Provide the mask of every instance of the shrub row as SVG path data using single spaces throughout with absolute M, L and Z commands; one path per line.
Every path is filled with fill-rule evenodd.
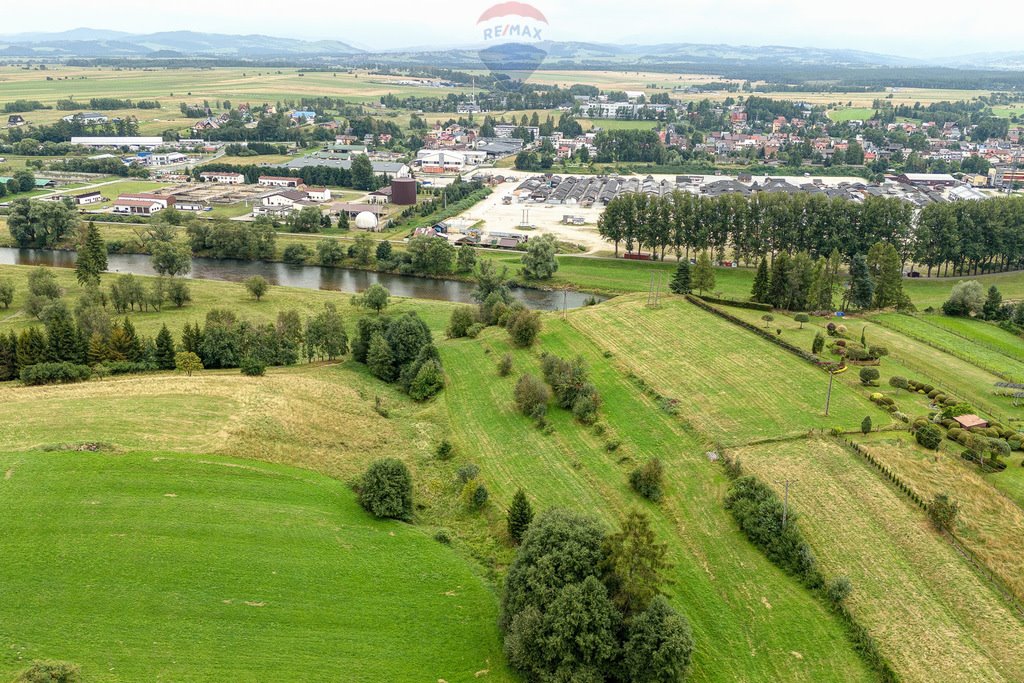
M 914 503 L 923 509 L 927 508 L 927 505 L 923 498 L 909 485 L 884 464 L 878 460 L 863 446 L 855 442 L 843 439 L 841 442 L 863 458 L 877 469 Z
M 712 304 L 725 305 L 740 308 L 765 312 L 770 312 L 774 310 L 770 304 L 750 301 L 746 301 L 714 297 L 705 295 L 697 297 L 704 301 Z
M 92 375 L 92 370 L 89 366 L 63 362 L 48 362 L 31 365 L 23 368 L 20 374 L 21 379 L 24 384 L 32 386 L 51 384 L 63 384 L 87 381 Z

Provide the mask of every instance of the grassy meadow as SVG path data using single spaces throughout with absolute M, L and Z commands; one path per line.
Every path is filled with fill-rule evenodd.
M 723 319 L 701 310 L 679 297 L 669 297 L 659 309 L 646 309 L 644 296 L 633 295 L 580 311 L 571 317 L 572 326 L 599 342 L 621 366 L 623 372 L 634 374 L 669 399 L 677 400 L 681 415 L 699 431 L 726 445 L 738 445 L 761 439 L 803 435 L 810 430 L 855 429 L 866 414 L 880 421 L 884 414 L 844 384 L 838 384 L 832 394 L 830 416 L 823 415 L 829 375 Z
M 303 470 L 217 457 L 162 453 L 19 452 L 0 455 L 5 516 L 4 553 L 0 576 L 8 598 L 0 602 L 0 675 L 5 681 L 35 659 L 56 658 L 78 662 L 87 681 L 319 680 L 374 681 L 474 680 L 477 672 L 487 671 L 487 680 L 515 680 L 503 669 L 494 593 L 472 566 L 421 529 L 400 523 L 374 520 L 357 506 L 354 495 L 339 481 Z

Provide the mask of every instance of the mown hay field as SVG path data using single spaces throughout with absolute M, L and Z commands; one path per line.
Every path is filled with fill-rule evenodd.
M 678 401 L 680 414 L 702 433 L 727 445 L 739 445 L 753 440 L 798 435 L 814 429 L 855 429 L 866 414 L 882 419 L 883 413 L 846 385 L 837 382 L 833 388 L 829 417 L 823 415 L 829 379 L 825 372 L 728 321 L 700 309 L 678 296 L 663 298 L 659 309 L 646 308 L 646 297 L 633 295 L 580 311 L 570 317 L 571 324 L 611 353 L 624 372 L 631 372 L 669 399 Z
M 959 455 L 961 449 L 947 440 L 939 453 L 927 451 L 919 446 L 906 434 L 877 434 L 863 443 L 871 454 L 903 480 L 926 501 L 941 493 L 946 493 L 960 505 L 956 535 L 1024 602 L 1024 509 L 1010 497 L 1003 495 L 990 484 L 1005 473 L 982 476 L 974 466 L 962 460 Z
M 1024 640 L 1024 625 L 999 596 L 928 523 L 923 513 L 852 451 L 831 440 L 820 439 L 751 447 L 733 451 L 745 468 L 782 493 L 783 481 L 791 481 L 789 499 L 799 525 L 812 545 L 827 576 L 848 575 L 854 588 L 847 605 L 871 633 L 906 683 L 940 681 L 1020 681 L 1024 675 L 1024 654 L 1008 643 Z

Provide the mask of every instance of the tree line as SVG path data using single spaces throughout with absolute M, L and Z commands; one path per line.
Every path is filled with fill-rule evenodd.
M 826 256 L 836 249 L 847 263 L 858 253 L 863 254 L 874 244 L 880 241 L 895 245 L 904 260 L 912 254 L 911 234 L 913 211 L 909 204 L 898 199 L 871 197 L 862 203 L 804 193 L 758 193 L 748 196 L 732 193 L 711 197 L 675 191 L 662 197 L 630 192 L 619 196 L 609 203 L 598 224 L 599 234 L 614 244 L 616 256 L 621 244 L 629 252 L 648 250 L 662 260 L 670 250 L 678 258 L 688 258 L 691 252 L 709 251 L 722 261 L 729 250 L 738 262 L 751 264 L 765 254 L 806 251 L 813 257 Z

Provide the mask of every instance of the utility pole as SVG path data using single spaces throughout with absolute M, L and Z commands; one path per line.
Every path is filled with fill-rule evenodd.
M 563 302 L 562 315 L 563 321 L 566 317 L 567 301 L 567 290 L 563 288 Z
M 791 481 L 787 479 L 784 483 L 784 504 L 782 520 L 782 526 L 783 530 L 786 528 L 788 516 L 788 495 Z
M 831 369 L 829 372 L 829 381 L 826 400 L 825 411 L 825 416 L 829 416 L 830 402 L 831 395 L 834 376 L 834 373 Z

